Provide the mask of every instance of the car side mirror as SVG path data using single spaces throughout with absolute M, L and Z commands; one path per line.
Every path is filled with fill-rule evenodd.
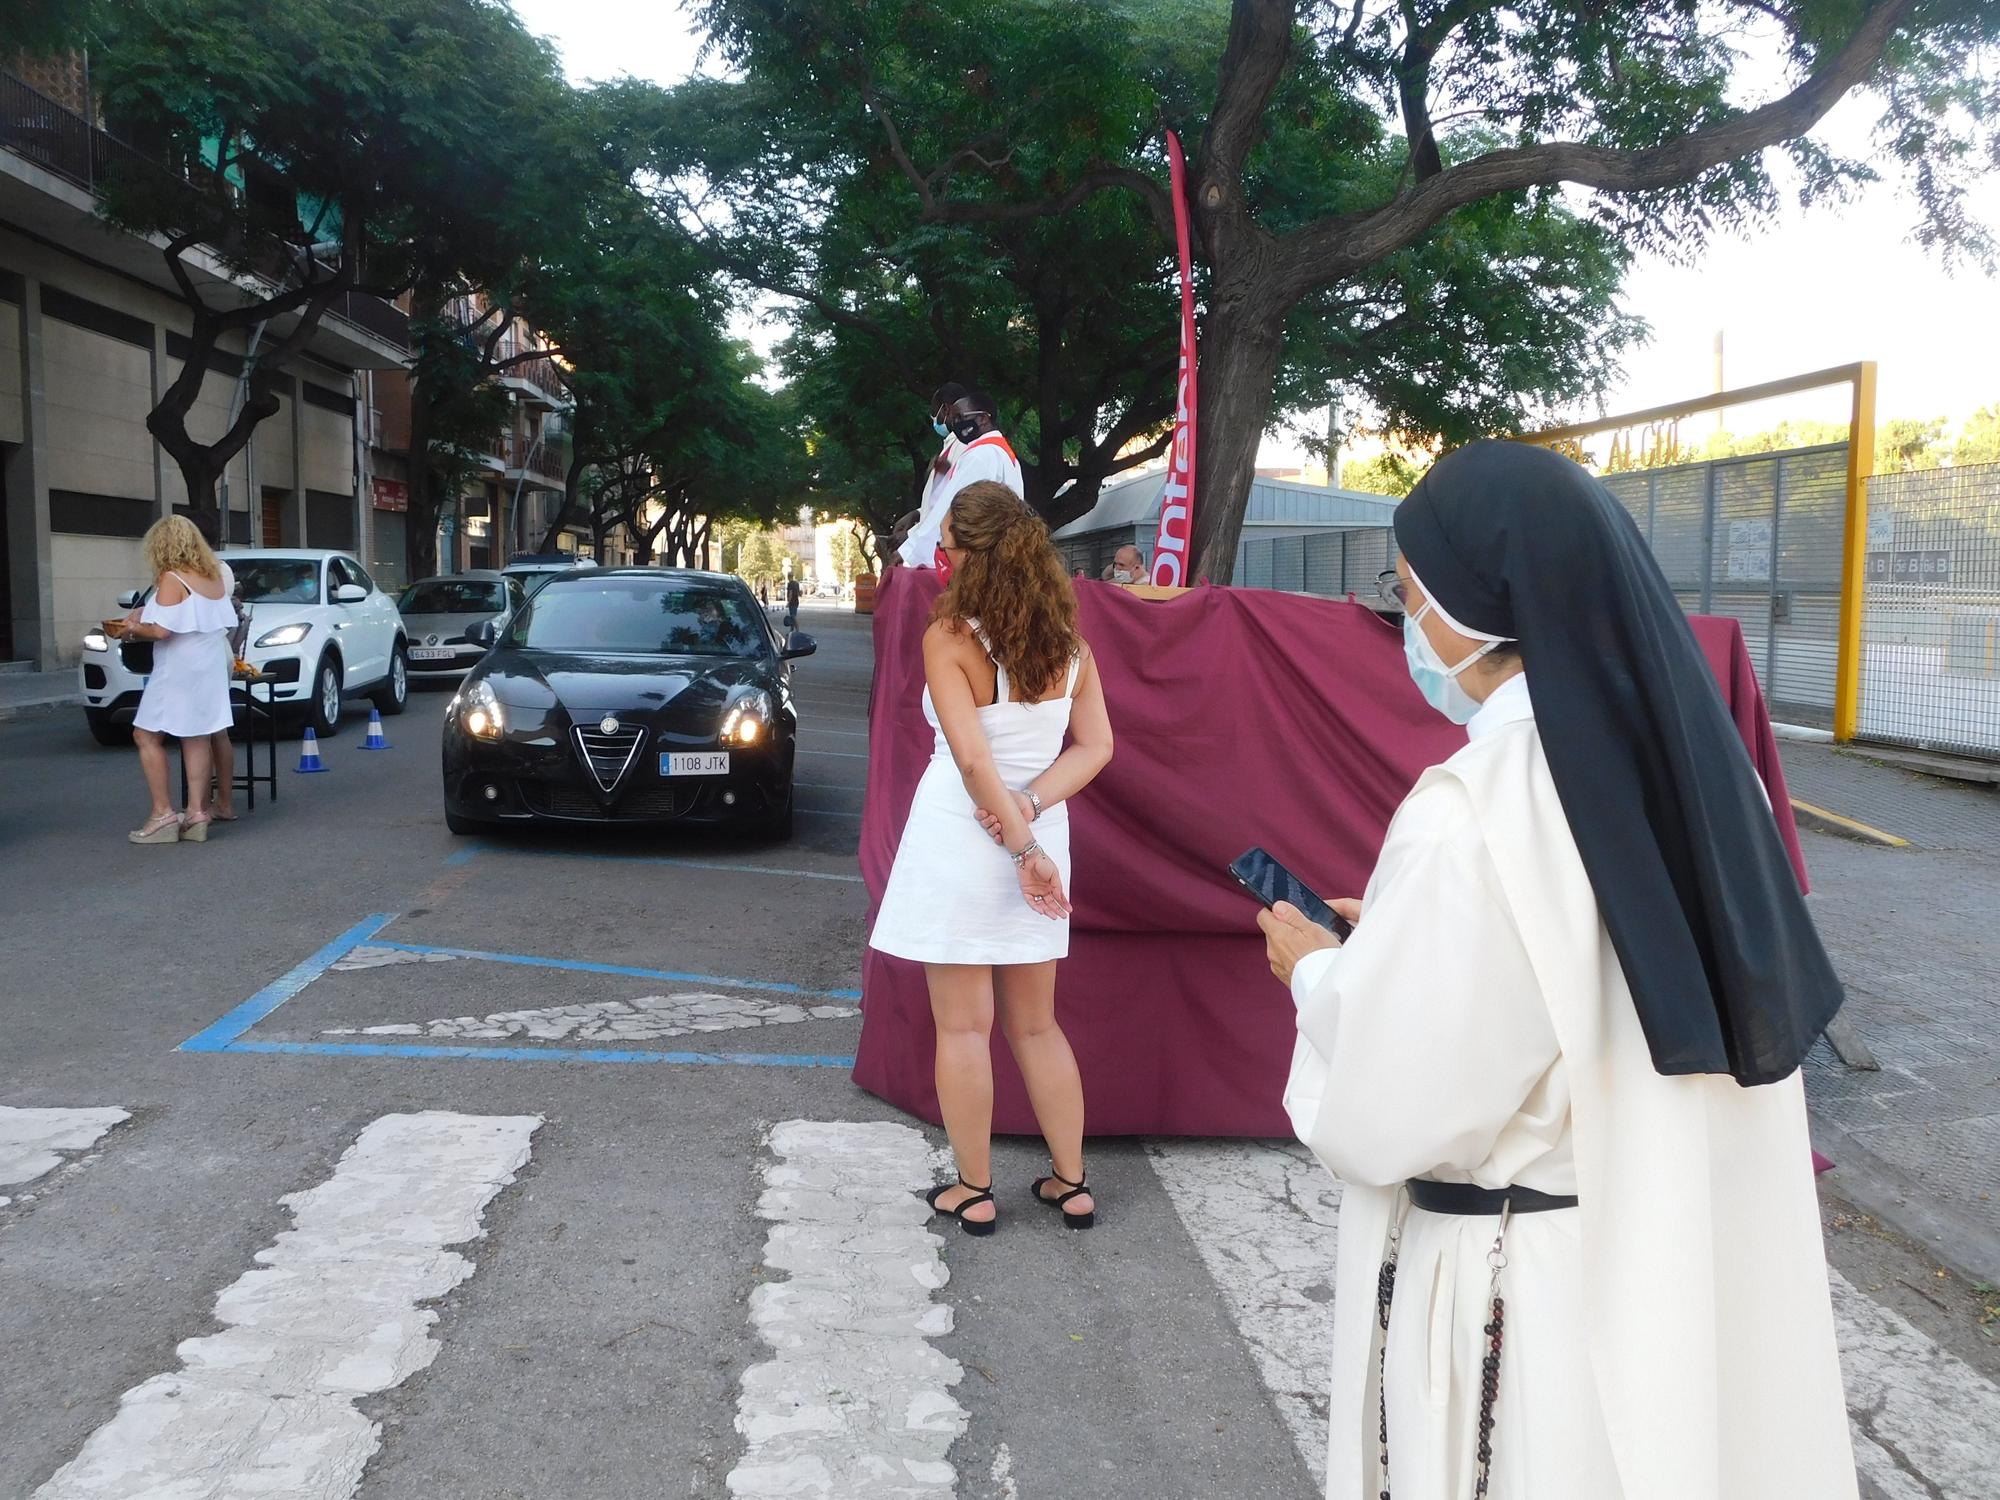
M 128 609 L 135 608 L 140 604 L 143 591 L 138 589 L 132 589 L 119 594 L 116 601 L 118 607 Z
M 368 596 L 367 590 L 359 585 L 348 583 L 336 586 L 333 593 L 334 602 L 340 604 L 353 604 L 364 602 Z
M 789 637 L 785 647 L 781 654 L 782 659 L 789 660 L 811 656 L 816 653 L 817 645 L 813 637 L 795 632 Z
M 474 623 L 466 632 L 468 640 L 477 645 L 491 647 L 498 638 L 500 623 L 497 619 L 487 618 Z

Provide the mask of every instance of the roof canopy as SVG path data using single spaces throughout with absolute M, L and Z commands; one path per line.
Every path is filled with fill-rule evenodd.
M 1392 497 L 1260 476 L 1254 480 L 1244 523 L 1246 527 L 1275 526 L 1290 528 L 1343 528 L 1387 526 L 1399 501 Z M 1165 469 L 1142 472 L 1105 485 L 1093 510 L 1053 532 L 1057 539 L 1066 539 L 1157 522 L 1165 480 Z

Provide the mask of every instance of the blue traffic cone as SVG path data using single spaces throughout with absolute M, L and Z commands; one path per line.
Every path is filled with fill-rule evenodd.
M 324 772 L 330 769 L 321 762 L 315 731 L 308 725 L 303 731 L 299 763 L 295 768 L 295 773 L 311 773 Z
M 385 750 L 393 748 L 385 739 L 379 709 L 371 708 L 365 741 L 361 747 L 364 750 Z

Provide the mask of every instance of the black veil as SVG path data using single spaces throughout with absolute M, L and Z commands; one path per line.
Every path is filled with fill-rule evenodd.
M 1450 452 L 1428 471 L 1394 515 L 1397 540 L 1412 569 L 1448 613 L 1468 626 L 1518 640 L 1553 781 L 1635 1002 L 1656 1068 L 1663 1074 L 1728 1073 L 1747 1086 L 1788 1077 L 1842 1002 L 1842 989 L 1806 909 L 1763 788 L 1681 609 L 1638 529 L 1610 493 L 1580 466 L 1549 450 L 1521 443 L 1482 440 Z

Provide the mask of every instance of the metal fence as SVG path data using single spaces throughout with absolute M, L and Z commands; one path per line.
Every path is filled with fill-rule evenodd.
M 1397 553 L 1391 527 L 1370 527 L 1303 535 L 1250 539 L 1240 542 L 1235 576 L 1239 586 L 1276 589 L 1342 600 L 1350 594 L 1365 602 L 1373 599 L 1379 574 L 1395 565 Z
M 1901 473 L 1870 479 L 1858 730 L 1861 737 L 1985 757 L 2000 755 L 2000 463 Z
M 1839 622 L 1845 515 L 1846 446 L 1840 444 L 1604 476 L 1603 482 L 1634 518 L 1686 611 L 1734 617 L 1739 620 L 1752 661 L 1774 716 L 1823 726 L 1832 722 L 1839 653 Z

